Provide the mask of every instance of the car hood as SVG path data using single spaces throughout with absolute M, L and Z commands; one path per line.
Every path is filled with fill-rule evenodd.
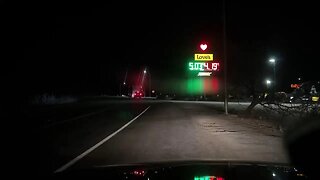
M 120 165 L 112 165 L 100 166 L 89 168 L 71 169 L 64 172 L 55 174 L 54 178 L 58 179 L 65 178 L 71 178 L 110 179 L 143 179 L 147 180 L 166 179 L 179 179 L 202 180 L 226 180 L 231 179 L 258 179 L 262 180 L 264 179 L 268 180 L 281 179 L 308 179 L 308 176 L 300 170 L 286 164 L 276 164 L 261 162 L 239 162 L 221 161 L 217 162 L 207 161 L 183 161 L 179 162 L 144 163 Z

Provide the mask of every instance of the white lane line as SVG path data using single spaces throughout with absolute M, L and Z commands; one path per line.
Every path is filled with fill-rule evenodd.
M 71 160 L 71 161 L 57 169 L 54 173 L 58 173 L 63 171 L 65 170 L 87 155 L 94 150 L 104 143 L 110 139 L 118 133 L 128 126 L 134 121 L 147 111 L 150 107 L 150 106 L 148 107 L 138 115 L 134 118 L 119 129 L 108 136 L 92 147 L 81 154 L 75 158 Z

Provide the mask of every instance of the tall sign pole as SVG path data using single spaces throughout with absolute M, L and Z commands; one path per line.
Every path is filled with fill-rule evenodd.
M 226 31 L 226 0 L 223 0 L 223 33 L 224 51 L 224 56 L 223 60 L 224 64 L 224 106 L 225 114 L 228 115 L 228 100 L 227 83 L 227 48 Z

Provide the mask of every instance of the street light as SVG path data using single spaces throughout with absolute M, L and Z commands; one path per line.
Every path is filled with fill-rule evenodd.
M 128 69 L 126 69 L 126 71 L 123 83 L 121 84 L 120 82 L 119 89 L 119 93 L 121 97 L 122 95 L 122 87 L 121 89 L 122 84 L 124 87 L 126 84 L 127 77 Z
M 272 84 L 271 83 L 271 82 L 268 78 L 266 81 L 267 86 L 268 85 Z
M 271 85 L 271 80 L 267 79 L 266 82 L 267 88 L 268 90 L 270 83 Z
M 149 95 L 151 98 L 151 75 L 149 70 L 148 73 L 149 78 L 148 76 L 149 80 Z M 147 71 L 145 68 L 143 72 L 145 75 L 147 72 Z M 144 77 L 144 76 L 143 75 L 143 77 Z
M 122 84 L 124 89 L 125 88 L 126 82 L 121 83 L 123 84 L 120 83 L 119 88 L 119 92 L 121 97 L 123 92 L 121 92 L 125 90 L 122 89 Z
M 302 79 L 301 77 L 298 77 L 298 83 L 301 83 Z
M 275 84 L 276 81 L 276 70 L 275 72 L 276 60 L 274 58 L 270 58 L 272 59 L 269 59 L 269 61 L 272 65 L 273 63 L 273 90 L 276 91 L 276 89 L 275 85 L 276 83 Z
M 270 58 L 272 59 L 269 59 L 270 64 L 271 63 L 275 63 L 275 59 L 274 58 Z

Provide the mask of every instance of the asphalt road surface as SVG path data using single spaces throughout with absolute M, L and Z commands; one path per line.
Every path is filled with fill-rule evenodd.
M 64 171 L 73 168 L 152 162 L 207 160 L 218 161 L 222 160 L 241 161 L 257 161 L 279 163 L 288 163 L 287 153 L 283 145 L 281 133 L 268 126 L 259 124 L 253 121 L 240 119 L 233 115 L 225 116 L 217 106 L 223 107 L 223 103 L 206 103 L 150 100 L 146 101 L 126 101 L 115 102 L 99 102 L 101 105 L 84 114 L 66 118 L 59 114 L 60 119 L 37 128 L 34 132 L 35 137 L 33 146 L 34 160 L 37 165 L 35 172 L 42 174 Z M 231 107 L 245 108 L 246 104 L 242 105 L 234 103 Z

